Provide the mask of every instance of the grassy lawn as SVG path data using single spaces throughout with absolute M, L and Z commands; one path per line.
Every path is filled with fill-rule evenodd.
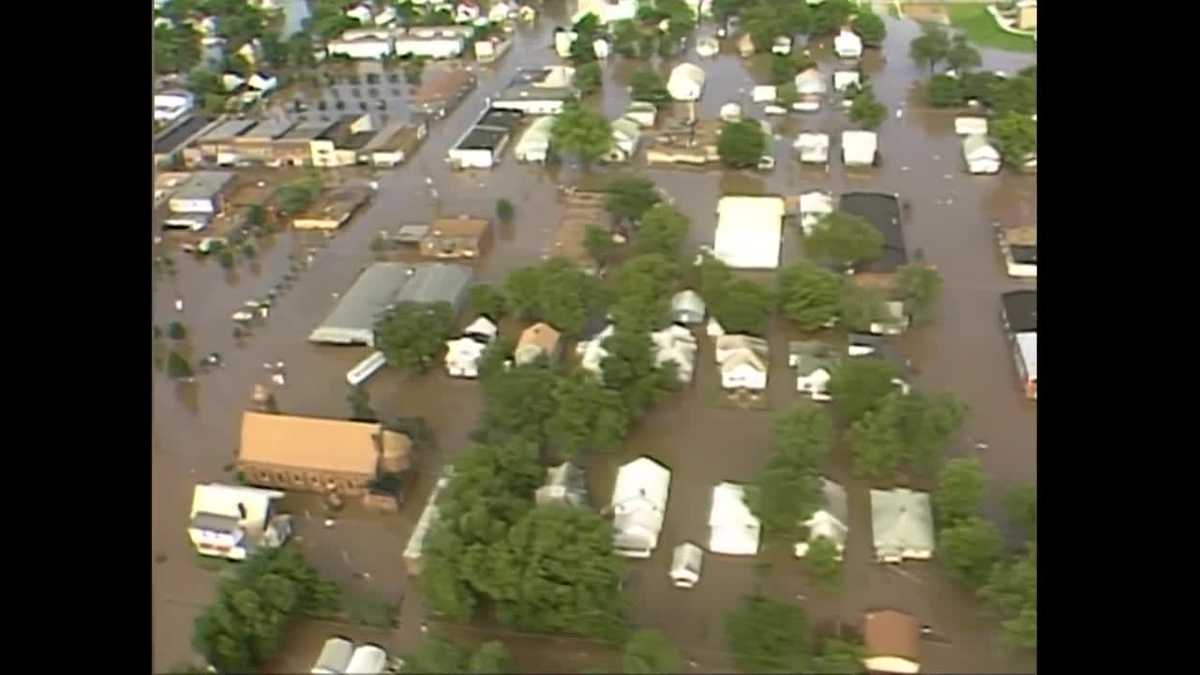
M 950 5 L 945 8 L 953 26 L 966 32 L 970 41 L 979 47 L 987 47 L 1010 51 L 1030 53 L 1036 52 L 1036 44 L 1032 38 L 1008 33 L 1000 28 L 983 4 L 973 5 Z

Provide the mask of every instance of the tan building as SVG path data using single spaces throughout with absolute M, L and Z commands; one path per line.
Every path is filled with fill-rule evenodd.
M 443 218 L 432 222 L 427 233 L 422 239 L 420 245 L 421 254 L 425 257 L 443 259 L 464 258 L 475 259 L 482 254 L 490 241 L 490 223 L 487 219 L 472 218 L 464 215 L 456 218 Z
M 360 207 L 368 201 L 371 193 L 369 189 L 359 186 L 350 186 L 331 191 L 323 195 L 310 208 L 294 217 L 292 222 L 294 229 L 318 229 L 331 230 L 339 228 L 347 222 Z
M 878 611 L 866 612 L 864 620 L 864 652 L 863 663 L 867 670 L 874 673 L 919 673 L 920 624 L 916 617 L 891 609 Z
M 380 474 L 383 451 L 387 451 L 384 471 L 399 472 L 411 466 L 411 445 L 397 433 L 384 430 L 380 424 L 245 411 L 243 415 L 240 447 L 236 460 L 237 469 L 251 485 L 315 492 L 324 492 L 333 489 L 344 496 L 357 496 L 365 493 L 369 482 Z
M 526 365 L 533 362 L 539 357 L 543 355 L 552 360 L 557 356 L 561 337 L 561 333 L 542 321 L 525 329 L 522 333 L 514 351 L 514 360 L 517 365 Z
M 1036 30 L 1037 26 L 1037 0 L 1021 0 L 1017 5 L 1018 11 L 1017 24 L 1017 28 L 1021 30 Z

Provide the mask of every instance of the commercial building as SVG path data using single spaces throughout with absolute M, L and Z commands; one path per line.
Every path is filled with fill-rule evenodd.
M 293 217 L 292 226 L 296 229 L 303 230 L 310 229 L 335 230 L 347 223 L 357 210 L 369 201 L 372 191 L 368 188 L 360 186 L 347 186 L 326 192 L 313 205 Z
M 491 229 L 489 220 L 464 216 L 453 218 L 442 218 L 432 222 L 427 233 L 420 243 L 420 251 L 424 257 L 444 259 L 465 258 L 471 259 L 479 257 L 490 242 Z
M 192 174 L 188 180 L 174 191 L 168 203 L 169 210 L 175 213 L 195 213 L 215 215 L 223 211 L 225 193 L 234 177 L 234 173 L 222 171 L 201 171 Z
M 573 86 L 575 69 L 567 66 L 551 66 L 542 68 L 527 68 L 518 70 L 510 84 L 491 104 L 494 108 L 519 111 L 529 115 L 549 115 L 558 114 L 568 102 L 578 99 L 580 93 Z
M 520 124 L 522 113 L 511 110 L 501 110 L 492 108 L 486 111 L 449 151 L 448 156 L 453 169 L 467 169 L 474 168 L 487 169 L 498 163 L 509 140 L 516 127 Z
M 715 236 L 714 255 L 730 267 L 741 269 L 776 269 L 779 265 L 782 238 L 782 220 L 784 213 L 784 200 L 777 197 L 729 196 L 721 198 L 717 205 L 718 223 Z
M 898 195 L 894 194 L 874 192 L 850 192 L 842 195 L 839 200 L 839 211 L 864 218 L 880 231 L 884 239 L 883 251 L 879 258 L 863 264 L 857 268 L 857 273 L 891 274 L 908 262 L 907 253 L 901 219 L 901 210 Z

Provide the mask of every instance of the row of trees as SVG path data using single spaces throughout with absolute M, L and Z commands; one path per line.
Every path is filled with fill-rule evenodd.
M 870 46 L 880 46 L 886 34 L 886 27 L 880 18 L 849 0 L 828 0 L 814 7 L 806 3 L 792 2 L 779 3 L 766 0 L 713 0 L 713 13 L 722 23 L 734 16 L 738 16 L 745 31 L 750 36 L 758 51 L 769 51 L 776 37 L 800 34 L 818 37 L 836 34 L 846 23 L 851 16 L 855 16 L 850 27 Z
M 755 594 L 744 598 L 740 605 L 725 617 L 726 644 L 741 672 L 768 673 L 859 673 L 863 671 L 861 646 L 852 642 L 829 638 L 822 640 L 819 647 L 814 643 L 812 627 L 805 611 L 798 606 L 780 602 Z

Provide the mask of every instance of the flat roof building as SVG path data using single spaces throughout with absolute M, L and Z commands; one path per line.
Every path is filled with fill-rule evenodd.
M 899 197 L 893 194 L 872 192 L 850 192 L 842 195 L 839 201 L 839 210 L 866 220 L 876 227 L 884 237 L 883 251 L 880 257 L 872 261 L 859 265 L 857 269 L 858 273 L 894 273 L 898 267 L 905 265 L 908 261 L 901 220 Z

